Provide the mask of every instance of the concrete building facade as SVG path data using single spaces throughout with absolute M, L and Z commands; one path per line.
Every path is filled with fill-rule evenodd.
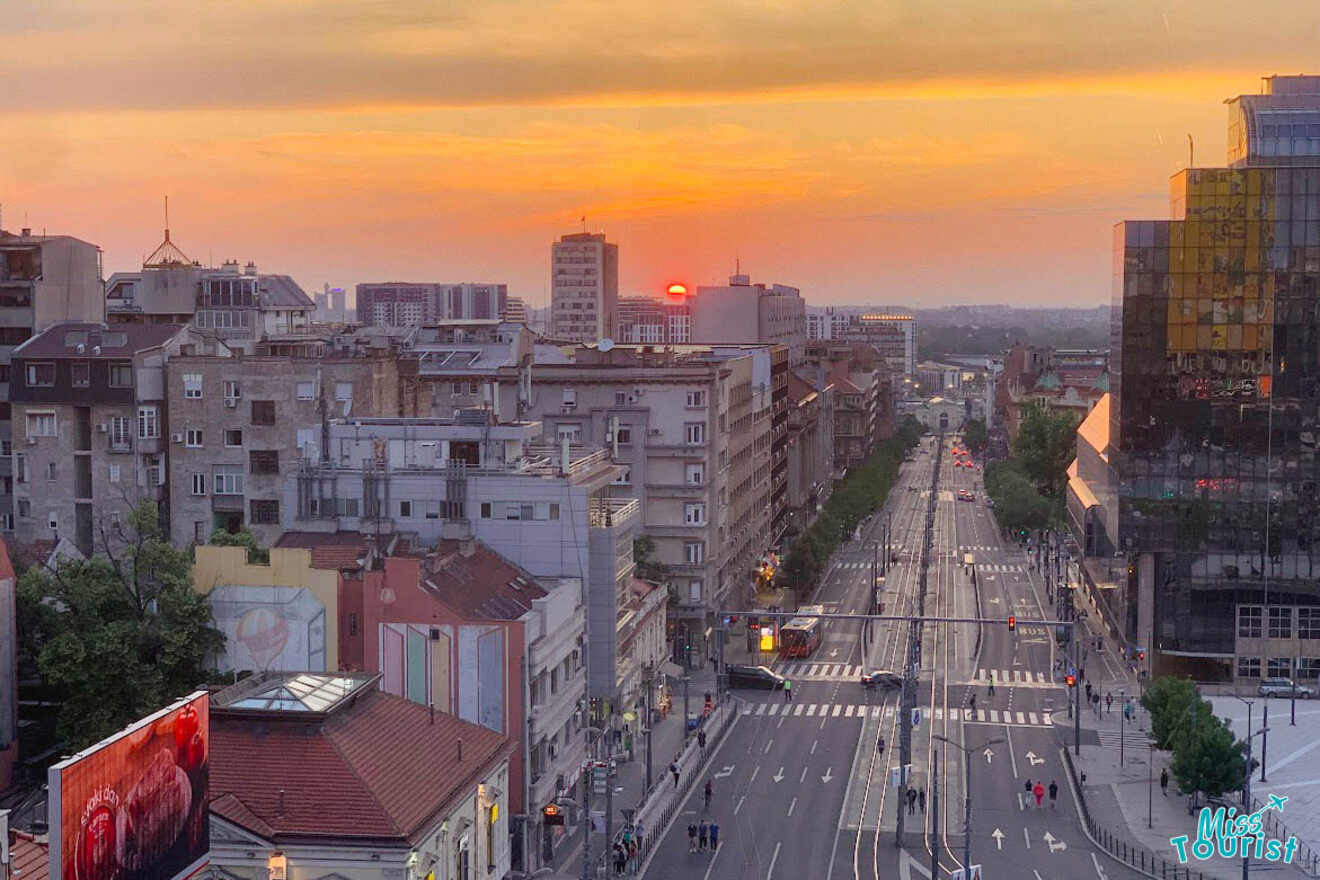
M 551 264 L 551 307 L 550 336 L 557 340 L 591 343 L 614 336 L 618 301 L 618 245 L 605 240 L 604 234 L 580 233 L 565 235 L 552 245 Z
M 372 282 L 358 284 L 356 288 L 356 303 L 358 322 L 367 326 L 408 327 L 419 326 L 447 320 L 500 320 L 508 304 L 507 284 L 465 283 Z
M 777 284 L 752 284 L 748 275 L 734 274 L 726 286 L 699 286 L 688 302 L 692 320 L 691 341 L 695 343 L 758 343 L 782 345 L 788 350 L 790 366 L 797 366 L 803 361 L 807 337 L 805 303 L 798 288 Z

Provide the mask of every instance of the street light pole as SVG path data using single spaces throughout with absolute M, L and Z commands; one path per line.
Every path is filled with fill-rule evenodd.
M 931 839 L 932 843 L 930 848 L 931 858 L 931 871 L 930 875 L 933 880 L 938 880 L 939 875 L 938 860 L 939 847 L 934 842 L 938 840 L 939 818 L 938 782 L 939 753 L 937 749 L 933 754 L 932 773 L 931 815 L 932 823 Z
M 1261 771 L 1260 782 L 1266 782 L 1266 764 L 1268 724 L 1268 707 L 1269 703 L 1268 694 L 1266 694 L 1263 704 L 1262 737 L 1261 766 Z
M 965 814 L 963 867 L 965 872 L 970 876 L 971 864 L 970 844 L 972 833 L 972 800 L 970 787 L 971 777 L 971 756 L 973 747 L 959 744 L 940 734 L 933 734 L 933 738 L 939 740 L 960 751 L 963 756 L 965 771 Z M 986 741 L 976 748 L 987 748 L 992 745 L 1001 743 L 1005 741 L 1001 736 Z M 938 873 L 933 862 L 932 878 L 938 877 Z M 939 849 L 932 844 L 932 850 Z
M 1148 829 L 1153 828 L 1153 741 L 1148 741 Z

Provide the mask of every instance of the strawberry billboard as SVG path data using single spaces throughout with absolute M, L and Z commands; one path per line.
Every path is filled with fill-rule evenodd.
M 208 787 L 209 695 L 201 690 L 48 769 L 51 880 L 169 880 L 190 875 L 206 864 L 209 852 L 207 813 Z

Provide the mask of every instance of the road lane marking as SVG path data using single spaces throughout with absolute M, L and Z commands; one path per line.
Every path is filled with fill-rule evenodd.
M 735 816 L 740 810 L 745 800 L 745 796 L 740 796 L 733 812 Z
M 792 816 L 794 811 L 797 799 L 795 796 L 790 803 L 787 812 L 787 816 Z
M 1011 727 L 1005 725 L 1005 732 L 1012 769 L 1015 780 L 1019 778 L 1019 773 L 1015 758 L 1011 736 Z M 1021 799 L 1021 793 L 1018 798 Z
M 760 768 L 758 764 L 754 769 L 749 780 L 749 788 L 753 781 L 754 782 L 759 772 Z
M 766 880 L 771 880 L 776 862 L 781 848 L 781 842 L 777 842 L 766 875 Z
M 1024 826 L 1023 831 L 1025 844 L 1027 849 L 1030 850 L 1031 848 L 1030 839 L 1028 829 Z
M 1099 880 L 1108 880 L 1107 876 L 1101 867 L 1096 853 L 1092 852 L 1091 854 L 1093 861 Z
M 814 755 L 815 752 L 818 745 L 818 740 L 813 740 L 812 746 L 810 750 L 810 754 Z
M 773 744 L 774 740 L 772 737 L 767 742 L 763 751 L 763 754 L 767 754 L 770 750 Z

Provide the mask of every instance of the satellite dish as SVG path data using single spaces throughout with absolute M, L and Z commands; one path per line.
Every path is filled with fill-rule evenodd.
M 612 339 L 606 337 L 601 339 L 598 345 L 598 349 L 602 352 L 609 352 L 614 347 L 614 343 Z

